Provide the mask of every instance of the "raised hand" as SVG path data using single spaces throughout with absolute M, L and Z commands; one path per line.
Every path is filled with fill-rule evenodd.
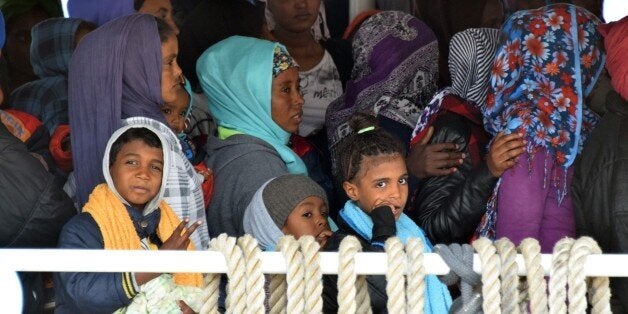
M 189 227 L 185 227 L 189 221 L 188 219 L 184 219 L 177 227 L 173 232 L 171 236 L 165 241 L 159 249 L 162 250 L 186 250 L 190 242 L 189 238 L 194 231 L 202 224 L 202 220 L 198 220 Z
M 487 164 L 490 172 L 494 177 L 500 177 L 503 173 L 505 171 L 515 165 L 517 157 L 525 151 L 525 142 L 521 134 L 512 134 L 506 135 L 501 132 L 497 134 L 490 147 L 487 160 Z
M 433 127 L 430 127 L 425 136 L 410 152 L 406 162 L 409 172 L 416 177 L 422 179 L 427 177 L 448 175 L 457 171 L 457 166 L 462 165 L 465 154 L 460 152 L 457 144 L 453 143 L 443 143 L 427 144 L 431 138 L 434 132 Z

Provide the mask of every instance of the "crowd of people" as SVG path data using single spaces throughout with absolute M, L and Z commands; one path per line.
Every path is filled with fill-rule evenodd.
M 498 0 L 459 1 L 377 1 L 378 9 L 364 12 L 349 22 L 347 1 L 317 0 L 68 0 L 65 19 L 57 0 L 0 0 L 0 55 L 6 66 L 0 70 L 0 247 L 126 250 L 205 250 L 211 239 L 225 233 L 230 236 L 253 235 L 263 251 L 274 251 L 282 235 L 313 236 L 322 251 L 337 251 L 343 238 L 355 235 L 367 252 L 381 252 L 388 237 L 421 237 L 428 253 L 435 244 L 470 243 L 479 237 L 508 238 L 517 245 L 525 238 L 536 238 L 545 254 L 563 237 L 592 236 L 606 253 L 628 253 L 628 74 L 628 17 L 606 24 L 601 16 L 602 1 Z M 168 282 L 191 296 L 203 283 L 201 274 L 117 273 L 21 273 L 26 313 L 40 313 L 48 300 L 57 313 L 110 313 L 145 301 L 144 285 Z M 447 313 L 459 291 L 433 276 L 426 276 L 426 313 Z M 386 277 L 367 276 L 372 310 L 378 313 L 386 312 Z M 628 312 L 628 280 L 611 279 L 614 312 Z M 338 312 L 336 276 L 323 276 L 324 313 Z M 172 301 L 184 314 L 199 311 L 191 297 Z

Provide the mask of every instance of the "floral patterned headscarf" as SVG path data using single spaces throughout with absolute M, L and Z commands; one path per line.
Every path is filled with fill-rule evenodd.
M 485 112 L 485 127 L 492 135 L 504 130 L 506 133 L 519 132 L 526 135 L 528 156 L 532 156 L 540 146 L 546 148 L 556 164 L 566 168 L 572 164 L 584 141 L 592 129 L 598 118 L 582 101 L 591 92 L 604 65 L 605 56 L 601 50 L 601 36 L 595 28 L 601 22 L 598 18 L 584 9 L 568 4 L 555 4 L 532 10 L 515 12 L 505 23 L 502 28 L 505 38 L 496 56 L 491 73 L 489 92 Z

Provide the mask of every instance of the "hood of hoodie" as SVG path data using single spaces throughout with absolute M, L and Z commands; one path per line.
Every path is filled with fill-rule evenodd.
M 176 151 L 177 145 L 180 145 L 175 134 L 166 126 L 157 121 L 148 118 L 138 117 L 123 119 L 123 126 L 114 132 L 108 141 L 102 163 L 103 173 L 107 185 L 123 204 L 130 207 L 130 204 L 120 195 L 116 189 L 110 174 L 109 161 L 111 151 L 111 147 L 116 140 L 126 131 L 133 128 L 145 128 L 153 132 L 160 140 L 162 147 L 164 166 L 163 164 L 162 182 L 158 194 L 146 204 L 143 213 L 144 217 L 156 210 L 163 199 L 166 186 L 164 178 L 168 178 L 172 156 Z
M 31 31 L 32 43 L 31 42 L 30 53 L 31 63 L 35 74 L 40 78 L 59 76 L 67 77 L 71 57 L 74 50 L 75 35 L 79 26 L 83 21 L 79 19 L 71 18 L 52 18 L 41 22 L 34 26 Z

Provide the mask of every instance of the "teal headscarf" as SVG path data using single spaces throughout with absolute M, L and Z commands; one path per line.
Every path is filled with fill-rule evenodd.
M 201 86 L 209 101 L 209 108 L 224 133 L 236 134 L 241 133 L 256 137 L 272 145 L 280 155 L 290 173 L 299 174 L 307 174 L 305 164 L 287 145 L 291 135 L 274 122 L 271 115 L 271 91 L 273 75 L 273 60 L 275 47 L 285 48 L 279 44 L 264 40 L 239 36 L 233 36 L 218 43 L 207 49 L 197 61 L 197 72 Z

